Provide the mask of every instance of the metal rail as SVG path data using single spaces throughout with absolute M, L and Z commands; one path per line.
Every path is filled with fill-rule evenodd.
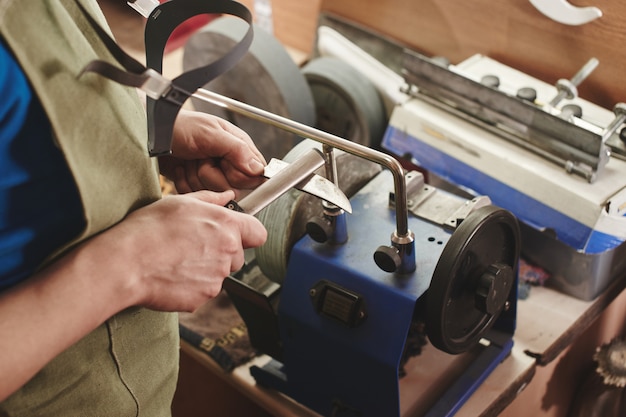
M 407 197 L 403 168 L 399 162 L 391 156 L 356 143 L 272 113 L 204 89 L 198 89 L 192 96 L 196 98 L 222 107 L 245 116 L 271 125 L 303 137 L 309 138 L 379 164 L 389 169 L 393 175 L 395 196 L 396 224 L 396 234 L 399 239 L 408 238 L 411 234 L 408 228 L 408 220 Z

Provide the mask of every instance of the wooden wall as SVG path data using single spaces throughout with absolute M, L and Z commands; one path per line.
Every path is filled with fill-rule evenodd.
M 276 38 L 289 49 L 294 50 L 306 55 L 312 51 L 317 25 L 318 16 L 321 0 L 271 0 L 270 3 L 272 7 L 273 32 Z M 254 0 L 237 0 L 246 6 L 254 14 Z
M 526 0 L 322 0 L 320 10 L 346 18 L 392 38 L 424 54 L 445 56 L 454 64 L 476 53 L 484 54 L 552 84 L 560 78 L 570 78 L 592 57 L 599 58 L 600 64 L 587 80 L 579 88 L 579 96 L 611 110 L 616 102 L 626 102 L 626 24 L 626 3 L 622 0 L 571 0 L 570 4 L 578 6 L 596 6 L 603 11 L 602 17 L 583 26 L 568 26 L 553 21 L 543 15 Z

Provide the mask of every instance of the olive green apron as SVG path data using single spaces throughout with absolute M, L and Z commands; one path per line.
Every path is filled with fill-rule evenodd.
M 147 157 L 145 112 L 134 89 L 121 86 L 94 74 L 78 76 L 82 68 L 93 59 L 113 60 L 76 5 L 76 0 L 0 0 L 0 31 L 22 66 L 49 117 L 56 140 L 74 176 L 83 204 L 86 227 L 81 235 L 50 257 L 49 262 L 73 245 L 115 224 L 131 211 L 160 198 L 160 186 L 155 161 Z M 175 389 L 178 369 L 178 327 L 176 314 L 156 312 L 140 308 L 132 308 L 118 314 L 56 358 L 23 387 L 0 404 L 0 417 L 11 416 L 143 416 L 154 417 L 170 415 L 170 404 Z M 105 19 L 94 0 L 80 0 L 92 15 L 106 27 Z

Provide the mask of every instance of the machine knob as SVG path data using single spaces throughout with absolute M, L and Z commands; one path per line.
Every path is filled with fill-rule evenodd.
M 484 86 L 490 87 L 496 89 L 498 88 L 500 84 L 500 80 L 498 76 L 492 75 L 486 75 L 481 78 L 481 84 L 486 85 Z
M 537 90 L 531 87 L 522 87 L 517 91 L 516 95 L 519 99 L 533 103 L 534 103 L 537 97 Z
M 383 271 L 388 272 L 394 272 L 401 266 L 402 260 L 400 256 L 399 251 L 396 247 L 392 246 L 383 246 L 378 247 L 374 254 L 374 258 L 375 262 Z
M 333 228 L 330 220 L 326 218 L 320 217 L 315 217 L 307 222 L 306 227 L 306 231 L 309 236 L 315 241 L 319 243 L 325 243 L 332 236 L 333 232 Z
M 494 263 L 489 266 L 479 279 L 475 295 L 475 304 L 477 309 L 487 314 L 492 315 L 496 314 L 501 308 L 507 300 L 512 283 L 514 279 L 513 271 L 510 265 L 502 263 Z

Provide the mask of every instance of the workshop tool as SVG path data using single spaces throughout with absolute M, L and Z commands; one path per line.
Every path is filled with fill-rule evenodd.
M 190 97 L 216 104 L 237 113 L 321 143 L 326 177 L 337 186 L 343 176 L 337 153 L 341 151 L 384 168 L 360 185 L 350 200 L 353 212 L 348 222 L 340 204 L 319 203 L 317 212 L 329 222 L 330 230 L 317 226 L 314 240 L 309 234 L 298 239 L 287 258 L 286 276 L 275 281 L 270 267 L 263 274 L 274 284 L 257 289 L 235 276 L 226 278 L 224 286 L 248 327 L 253 345 L 276 360 L 267 367 L 251 369 L 258 383 L 278 390 L 325 416 L 400 416 L 399 386 L 403 364 L 420 350 L 415 348 L 422 322 L 433 346 L 449 354 L 472 353 L 474 359 L 437 397 L 428 414 L 435 416 L 452 415 L 511 351 L 515 326 L 517 268 L 521 242 L 517 220 L 510 212 L 493 205 L 486 196 L 469 199 L 429 186 L 419 172 L 406 173 L 397 159 L 385 153 L 198 87 L 217 73 L 205 67 L 188 72 L 170 81 L 160 74 L 162 51 L 169 30 L 160 30 L 154 44 L 147 44 L 149 69 L 129 57 L 101 30 L 100 35 L 123 69 L 103 61 L 94 61 L 84 69 L 143 90 L 149 96 L 149 153 L 154 156 L 170 153 L 172 123 L 183 102 Z M 208 11 L 201 1 L 173 0 L 157 6 L 149 15 L 146 38 L 159 21 L 170 30 L 187 17 Z M 319 152 L 305 152 L 311 163 L 294 162 L 267 182 L 272 195 L 280 193 L 272 188 L 279 183 L 280 191 L 300 183 L 302 177 L 283 183 L 281 174 L 295 170 L 310 174 L 319 163 Z M 217 1 L 225 10 L 249 22 L 250 13 L 229 1 Z M 240 201 L 243 210 L 253 212 L 266 203 Z M 292 212 L 286 212 L 279 221 L 292 222 Z M 258 251 L 255 260 L 260 266 L 265 261 Z M 390 245 L 376 245 L 382 239 L 391 239 Z M 250 28 L 241 42 L 249 43 Z M 271 232 L 271 239 L 285 239 Z M 302 141 L 294 150 L 310 144 Z M 259 212 L 275 212 L 275 206 Z M 278 199 L 293 197 L 287 193 Z M 257 335 L 264 335 L 260 344 Z
M 453 66 L 443 57 L 425 57 L 337 18 L 326 17 L 324 22 L 337 30 L 320 27 L 318 43 L 320 51 L 345 60 L 368 77 L 384 96 L 394 97 L 390 120 L 382 145 L 384 149 L 440 177 L 472 195 L 489 195 L 496 205 L 512 211 L 522 221 L 523 255 L 528 261 L 551 273 L 548 285 L 567 294 L 586 300 L 594 299 L 626 266 L 625 182 L 626 174 L 626 131 L 623 127 L 626 111 L 625 103 L 617 103 L 611 111 L 578 97 L 577 87 L 600 63 L 593 57 L 569 80 L 559 80 L 556 85 L 551 85 L 482 55 L 475 55 Z M 341 35 L 348 34 L 362 45 L 378 51 L 377 57 L 405 77 L 379 69 L 385 66 Z M 563 98 L 560 90 L 571 90 L 571 98 Z
M 415 234 L 415 262 L 419 267 L 410 272 L 387 271 L 385 262 L 376 261 L 375 237 L 387 235 L 394 226 L 394 203 L 393 178 L 388 170 L 372 173 L 370 180 L 351 197 L 354 212 L 348 223 L 348 238 L 345 243 L 319 242 L 311 236 L 300 237 L 291 249 L 284 277 L 276 270 L 272 253 L 257 251 L 255 262 L 269 282 L 258 286 L 259 275 L 250 281 L 237 275 L 227 278 L 224 287 L 246 323 L 252 345 L 276 360 L 263 367 L 250 369 L 259 384 L 275 388 L 325 416 L 361 416 L 400 415 L 398 392 L 403 363 L 408 359 L 407 346 L 415 343 L 413 329 L 424 322 L 429 340 L 435 347 L 451 354 L 479 351 L 476 359 L 449 388 L 431 408 L 429 415 L 452 415 L 510 351 L 515 324 L 517 265 L 520 244 L 516 218 L 508 212 L 492 205 L 486 197 L 467 200 L 426 184 L 420 172 L 410 172 L 405 175 L 410 210 L 409 223 Z M 299 217 L 300 207 L 284 195 L 263 212 L 275 214 L 261 219 L 268 229 L 268 244 L 291 240 L 289 228 L 276 228 L 272 221 L 285 222 L 285 218 L 307 223 L 310 219 Z M 294 147 L 294 152 L 307 145 L 306 141 Z M 487 348 L 480 345 L 482 340 L 489 340 Z M 289 204 L 281 204 L 281 199 L 287 199 Z
M 325 160 L 323 154 L 315 149 L 313 149 L 291 164 L 273 158 L 265 169 L 264 174 L 269 180 L 265 182 L 249 193 L 238 202 L 232 201 L 225 206 L 230 209 L 254 215 L 290 189 L 295 188 L 313 195 L 339 207 L 349 213 L 352 211 L 350 202 L 337 186 L 325 178 L 315 174 L 314 171 L 324 165 Z
M 552 274 L 548 284 L 561 291 L 584 300 L 594 299 L 626 266 L 626 216 L 626 166 L 622 128 L 626 115 L 624 103 L 616 104 L 614 113 L 575 96 L 563 93 L 563 87 L 550 85 L 482 55 L 476 55 L 456 65 L 445 66 L 417 53 L 406 51 L 404 55 L 406 92 L 414 97 L 394 109 L 382 146 L 394 154 L 406 156 L 416 164 L 474 195 L 488 195 L 495 204 L 513 212 L 520 220 L 523 239 L 522 254 L 529 261 Z M 572 84 L 580 83 L 598 63 L 591 58 L 571 80 Z M 499 79 L 500 83 L 485 85 L 486 77 Z

